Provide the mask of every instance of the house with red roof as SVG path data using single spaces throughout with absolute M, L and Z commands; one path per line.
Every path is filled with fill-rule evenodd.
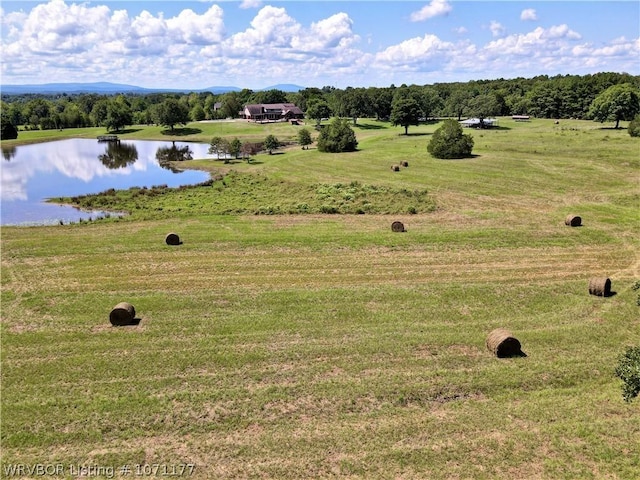
M 304 114 L 301 109 L 294 104 L 290 103 L 279 103 L 275 104 L 249 104 L 245 106 L 241 113 L 242 118 L 255 121 L 288 121 L 292 119 L 300 119 L 304 118 Z

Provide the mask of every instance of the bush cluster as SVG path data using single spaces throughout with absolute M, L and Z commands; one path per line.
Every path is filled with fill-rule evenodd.
M 638 115 L 629 123 L 628 130 L 629 135 L 633 137 L 640 137 L 640 115 Z
M 622 386 L 623 397 L 626 402 L 630 402 L 633 398 L 637 397 L 640 392 L 640 346 L 634 347 L 627 347 L 626 352 L 619 357 L 618 365 L 615 370 L 615 374 L 624 382 Z
M 348 124 L 346 120 L 338 118 L 334 118 L 330 124 L 321 129 L 317 144 L 318 150 L 322 152 L 336 153 L 356 151 L 358 144 L 355 133 Z
M 427 147 L 428 152 L 434 157 L 442 159 L 451 159 L 470 157 L 474 143 L 473 138 L 467 134 L 463 134 L 462 128 L 458 122 L 452 119 L 448 119 L 444 121 L 442 126 L 435 131 Z

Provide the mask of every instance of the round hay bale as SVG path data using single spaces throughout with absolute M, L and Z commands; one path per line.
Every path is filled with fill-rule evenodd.
M 170 233 L 166 235 L 165 240 L 166 244 L 169 245 L 179 245 L 182 243 L 178 235 L 174 233 Z
M 400 165 L 392 165 L 391 168 L 391 170 L 395 172 L 400 171 Z
M 490 351 L 499 358 L 503 358 L 517 356 L 523 356 L 520 343 L 508 330 L 501 328 L 497 328 L 489 333 L 486 340 L 486 345 L 489 351 Z
M 593 295 L 600 296 L 609 296 L 611 293 L 611 280 L 608 278 L 592 278 L 589 282 L 589 293 Z
M 405 229 L 403 223 L 399 221 L 394 221 L 391 226 L 392 231 L 395 232 L 405 232 Z
M 404 161 L 400 164 L 404 167 L 408 167 L 409 165 L 407 161 Z
M 137 323 L 135 319 L 135 309 L 133 305 L 129 303 L 125 302 L 121 302 L 112 309 L 110 313 L 110 321 L 112 325 L 117 326 L 133 325 Z
M 576 215 L 569 214 L 565 219 L 565 225 L 573 227 L 581 226 L 581 217 Z

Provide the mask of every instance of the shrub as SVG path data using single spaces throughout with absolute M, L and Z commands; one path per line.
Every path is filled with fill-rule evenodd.
M 634 398 L 640 393 L 640 346 L 634 347 L 627 347 L 626 352 L 620 356 L 615 372 L 616 376 L 620 378 L 624 383 L 622 387 L 623 397 L 626 402 L 630 402 Z
M 464 158 L 470 156 L 474 143 L 471 135 L 463 134 L 462 128 L 456 120 L 448 119 L 444 121 L 442 126 L 435 131 L 432 138 L 427 147 L 428 152 L 435 157 L 442 159 Z
M 18 132 L 14 125 L 8 122 L 2 122 L 0 134 L 0 138 L 4 140 L 14 139 L 18 138 Z
M 628 130 L 629 135 L 633 137 L 640 137 L 640 115 L 638 115 L 629 123 Z
M 640 290 L 640 281 L 636 281 L 632 287 L 633 290 L 636 291 Z M 638 292 L 638 294 L 636 302 L 637 305 L 640 306 L 640 292 Z
M 333 153 L 347 152 L 356 150 L 358 143 L 354 132 L 348 124 L 346 120 L 338 118 L 334 118 L 329 125 L 325 126 L 321 131 L 317 141 L 317 147 L 319 151 Z

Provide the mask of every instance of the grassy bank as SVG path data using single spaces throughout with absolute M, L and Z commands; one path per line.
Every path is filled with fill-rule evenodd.
M 139 202 L 130 217 L 77 225 L 2 229 L 2 468 L 18 464 L 61 464 L 70 477 L 69 465 L 112 467 L 117 477 L 128 478 L 122 465 L 159 465 L 156 474 L 177 472 L 181 465 L 195 465 L 191 478 L 545 478 L 637 478 L 640 474 L 640 421 L 638 402 L 624 403 L 613 369 L 625 346 L 640 344 L 640 323 L 633 283 L 640 279 L 638 187 L 638 143 L 623 131 L 606 130 L 594 123 L 537 121 L 519 125 L 504 119 L 501 130 L 474 132 L 474 159 L 441 162 L 426 155 L 426 143 L 437 124 L 411 128 L 405 137 L 401 129 L 365 120 L 357 128 L 360 151 L 338 157 L 292 147 L 279 155 L 259 155 L 253 164 L 195 160 L 189 164 L 228 176 L 228 183 L 118 199 L 119 206 Z M 268 205 L 286 207 L 308 191 L 307 205 L 348 202 L 340 189 L 318 194 L 318 185 L 349 185 L 380 187 L 386 194 L 369 200 L 384 210 L 365 214 L 269 214 L 251 209 Z M 521 341 L 526 357 L 497 360 L 484 346 L 488 332 L 505 326 Z M 109 310 L 122 300 L 133 303 L 141 320 L 139 326 L 115 328 L 109 324 Z M 609 276 L 615 295 L 605 298 L 588 295 L 589 278 Z M 428 191 L 423 210 L 409 215 L 403 191 Z M 563 225 L 568 212 L 583 216 L 582 228 Z M 163 240 L 170 230 L 179 234 L 184 243 L 170 248 Z M 389 224 L 400 219 L 408 231 L 394 234 Z M 403 160 L 410 166 L 394 173 L 388 166 Z M 247 210 L 228 213 L 230 205 Z

